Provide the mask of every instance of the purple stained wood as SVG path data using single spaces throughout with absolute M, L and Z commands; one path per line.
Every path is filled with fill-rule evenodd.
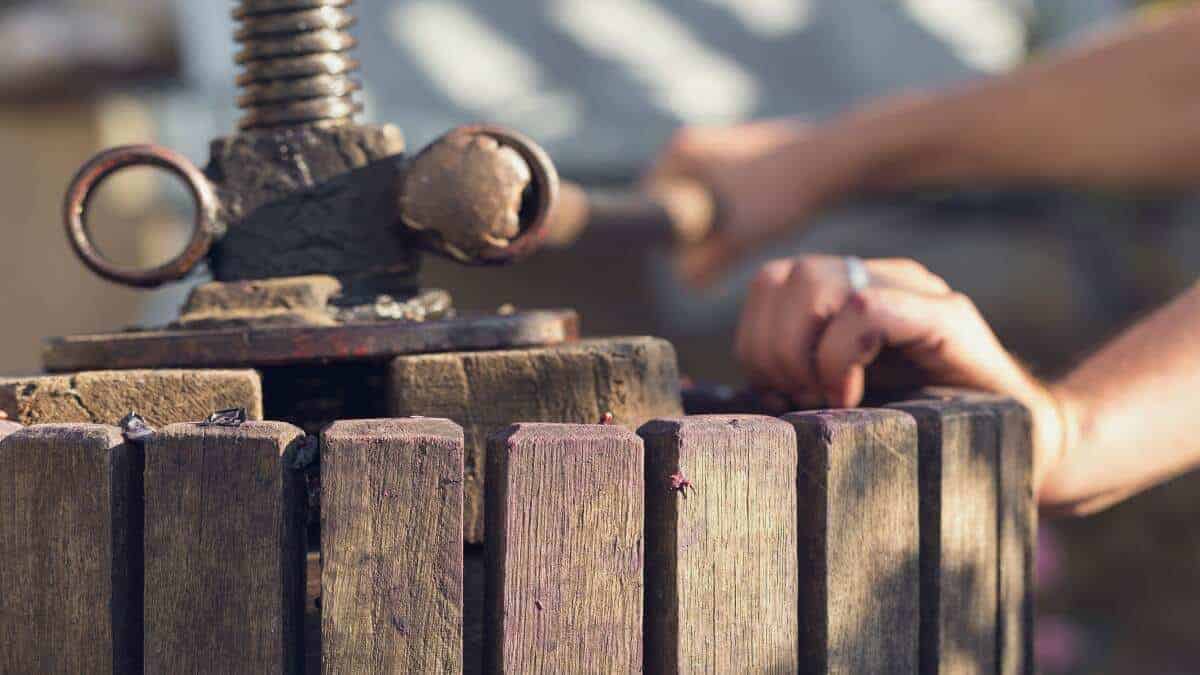
M 178 424 L 165 427 L 145 443 L 145 672 L 298 673 L 303 671 L 303 631 L 305 587 L 304 488 L 294 464 L 304 435 L 301 429 L 282 423 L 252 421 L 233 427 Z
M 797 672 L 798 663 L 797 456 L 796 434 L 790 424 L 769 417 L 725 415 L 655 420 L 638 430 L 646 444 L 647 527 L 646 596 L 646 671 L 656 673 L 709 672 L 716 673 Z
M 463 667 L 463 430 L 445 419 L 410 418 L 400 419 L 344 421 L 334 423 L 322 433 L 321 472 L 323 673 L 391 672 L 461 672 Z
M 644 508 L 643 443 L 633 432 L 615 425 L 518 424 L 492 438 L 488 452 L 487 528 L 486 673 L 574 672 L 635 673 L 642 671 L 643 543 Z

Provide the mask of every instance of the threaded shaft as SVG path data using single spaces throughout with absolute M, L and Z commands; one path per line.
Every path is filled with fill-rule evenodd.
M 360 65 L 346 54 L 358 43 L 345 31 L 356 22 L 353 14 L 346 9 L 354 0 L 241 0 L 233 15 L 241 24 L 234 38 L 243 46 L 235 60 L 244 68 L 236 80 L 242 91 L 237 104 L 247 112 L 239 122 L 242 129 L 265 128 L 323 123 L 351 122 L 362 106 L 354 100 L 354 94 L 362 85 L 350 76 Z

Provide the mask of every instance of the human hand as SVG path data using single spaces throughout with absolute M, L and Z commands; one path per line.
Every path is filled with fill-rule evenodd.
M 770 120 L 729 127 L 696 127 L 681 129 L 659 154 L 645 180 L 650 191 L 681 181 L 696 181 L 711 191 L 718 205 L 721 220 L 719 229 L 702 242 L 681 248 L 678 263 L 680 277 L 696 285 L 706 285 L 746 252 L 791 228 L 801 227 L 809 216 L 849 188 L 850 178 L 849 155 L 832 147 L 839 140 L 793 120 Z
M 872 384 L 894 389 L 935 385 L 967 387 L 1012 397 L 1030 408 L 1035 426 L 1035 476 L 1043 476 L 1061 455 L 1065 437 L 1062 407 L 1051 391 L 1023 369 L 1004 348 L 968 296 L 953 291 L 946 282 L 913 260 L 885 259 L 862 262 L 869 278 L 865 286 L 853 287 L 847 259 L 827 256 L 809 256 L 771 261 L 758 274 L 744 307 L 735 342 L 735 354 L 755 387 L 786 395 L 801 407 L 854 407 L 862 402 L 869 370 Z

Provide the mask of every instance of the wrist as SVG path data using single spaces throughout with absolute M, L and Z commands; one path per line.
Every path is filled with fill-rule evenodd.
M 1080 399 L 1069 389 L 1060 383 L 1042 387 L 1037 400 L 1030 406 L 1033 426 L 1034 460 L 1034 490 L 1039 499 L 1044 501 L 1047 493 L 1053 493 L 1054 476 L 1059 469 L 1068 463 L 1070 457 L 1078 450 L 1082 433 L 1082 408 Z

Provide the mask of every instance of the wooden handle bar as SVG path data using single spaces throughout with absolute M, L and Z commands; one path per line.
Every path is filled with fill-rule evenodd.
M 590 189 L 571 182 L 562 182 L 558 203 L 552 212 L 546 229 L 545 244 L 559 249 L 573 244 L 589 230 L 599 236 L 682 243 L 695 243 L 708 237 L 716 225 L 718 209 L 716 199 L 710 190 L 698 182 L 681 180 L 660 185 L 645 191 L 630 189 Z

